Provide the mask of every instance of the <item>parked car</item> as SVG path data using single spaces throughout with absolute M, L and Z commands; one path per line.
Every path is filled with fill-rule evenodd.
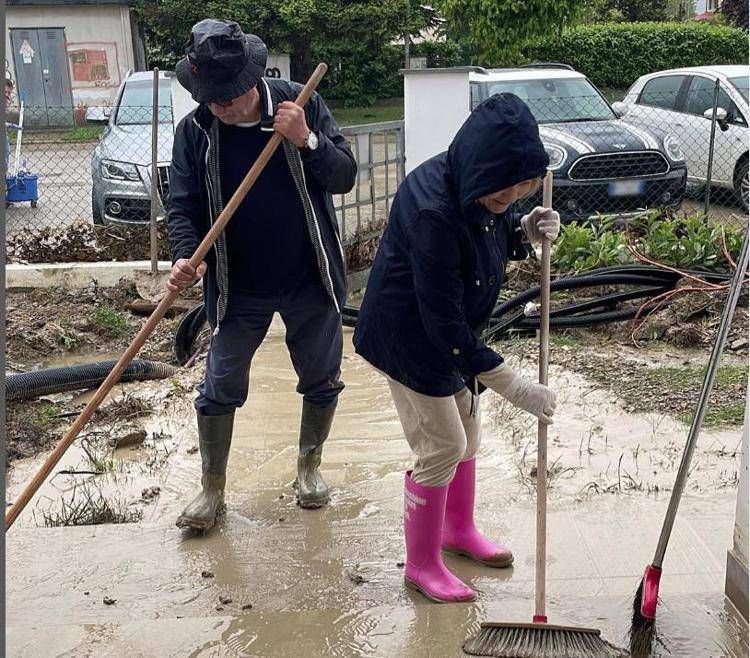
M 94 224 L 145 224 L 150 221 L 153 79 L 152 72 L 136 72 L 128 75 L 118 92 L 115 103 L 111 108 L 93 107 L 88 109 L 86 117 L 88 122 L 106 122 L 106 127 L 92 155 L 91 163 L 92 179 L 92 216 Z M 164 216 L 164 201 L 168 192 L 173 133 L 171 79 L 168 73 L 159 73 L 159 118 L 157 161 L 157 178 L 160 201 L 159 215 Z
M 550 158 L 550 168 L 554 173 L 555 206 L 565 221 L 601 215 L 627 216 L 653 208 L 676 208 L 682 201 L 686 185 L 686 168 L 678 140 L 662 129 L 638 127 L 622 120 L 595 86 L 581 73 L 566 65 L 549 64 L 511 69 L 479 70 L 470 74 L 470 95 L 472 108 L 494 93 L 512 92 L 526 102 L 540 126 L 540 134 Z M 522 203 L 522 211 L 540 202 L 541 194 Z
M 715 88 L 718 80 L 717 125 L 711 174 L 712 184 L 732 191 L 737 201 L 748 210 L 748 146 L 750 113 L 748 109 L 748 81 L 750 74 L 750 65 L 732 65 L 695 67 L 660 71 L 640 77 L 623 98 L 622 105 L 615 104 L 616 109 L 627 113 L 626 118 L 640 126 L 659 126 L 679 136 L 688 169 L 688 181 L 705 185 L 707 178 Z

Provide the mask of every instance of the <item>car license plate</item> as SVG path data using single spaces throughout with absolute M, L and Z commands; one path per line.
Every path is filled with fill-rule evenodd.
M 634 196 L 642 194 L 645 190 L 645 181 L 637 180 L 626 180 L 622 181 L 614 181 L 609 184 L 609 196 L 613 197 Z

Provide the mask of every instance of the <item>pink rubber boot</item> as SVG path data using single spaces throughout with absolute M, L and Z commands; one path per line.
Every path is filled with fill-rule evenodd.
M 476 528 L 473 517 L 475 496 L 475 458 L 458 464 L 455 475 L 448 489 L 442 543 L 443 550 L 449 553 L 467 557 L 487 566 L 500 568 L 509 566 L 514 562 L 511 550 L 506 546 L 492 542 L 482 535 Z
M 440 547 L 445 509 L 446 498 L 448 487 L 426 487 L 412 482 L 410 470 L 405 477 L 404 529 L 407 553 L 407 561 L 405 567 L 405 583 L 407 587 L 418 591 L 435 602 L 463 602 L 475 600 L 475 592 L 449 571 L 443 563 Z

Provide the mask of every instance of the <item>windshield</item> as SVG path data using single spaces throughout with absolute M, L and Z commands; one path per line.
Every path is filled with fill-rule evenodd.
M 118 125 L 148 125 L 152 123 L 153 90 L 153 83 L 149 79 L 143 81 L 127 82 L 117 111 L 115 122 Z M 159 85 L 159 123 L 172 123 L 171 84 L 169 80 L 160 80 Z
M 615 115 L 596 89 L 586 79 L 562 79 L 558 80 L 523 80 L 482 83 L 486 88 L 487 97 L 499 93 L 512 93 L 525 101 L 539 124 L 584 121 L 612 120 Z
M 733 85 L 740 93 L 742 95 L 746 102 L 748 101 L 749 79 L 747 76 L 738 76 L 740 77 L 728 78 Z

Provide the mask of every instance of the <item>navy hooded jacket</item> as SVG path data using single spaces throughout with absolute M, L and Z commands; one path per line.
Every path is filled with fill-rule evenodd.
M 375 367 L 414 391 L 431 396 L 453 395 L 479 374 L 501 365 L 503 359 L 478 337 L 490 318 L 503 281 L 508 259 L 524 259 L 528 253 L 520 228 L 520 217 L 509 211 L 496 216 L 476 201 L 480 197 L 544 175 L 549 161 L 538 133 L 538 126 L 527 106 L 513 94 L 499 94 L 487 99 L 472 112 L 446 151 L 426 161 L 408 175 L 395 196 L 388 224 L 377 253 L 358 318 L 354 338 L 356 351 Z

